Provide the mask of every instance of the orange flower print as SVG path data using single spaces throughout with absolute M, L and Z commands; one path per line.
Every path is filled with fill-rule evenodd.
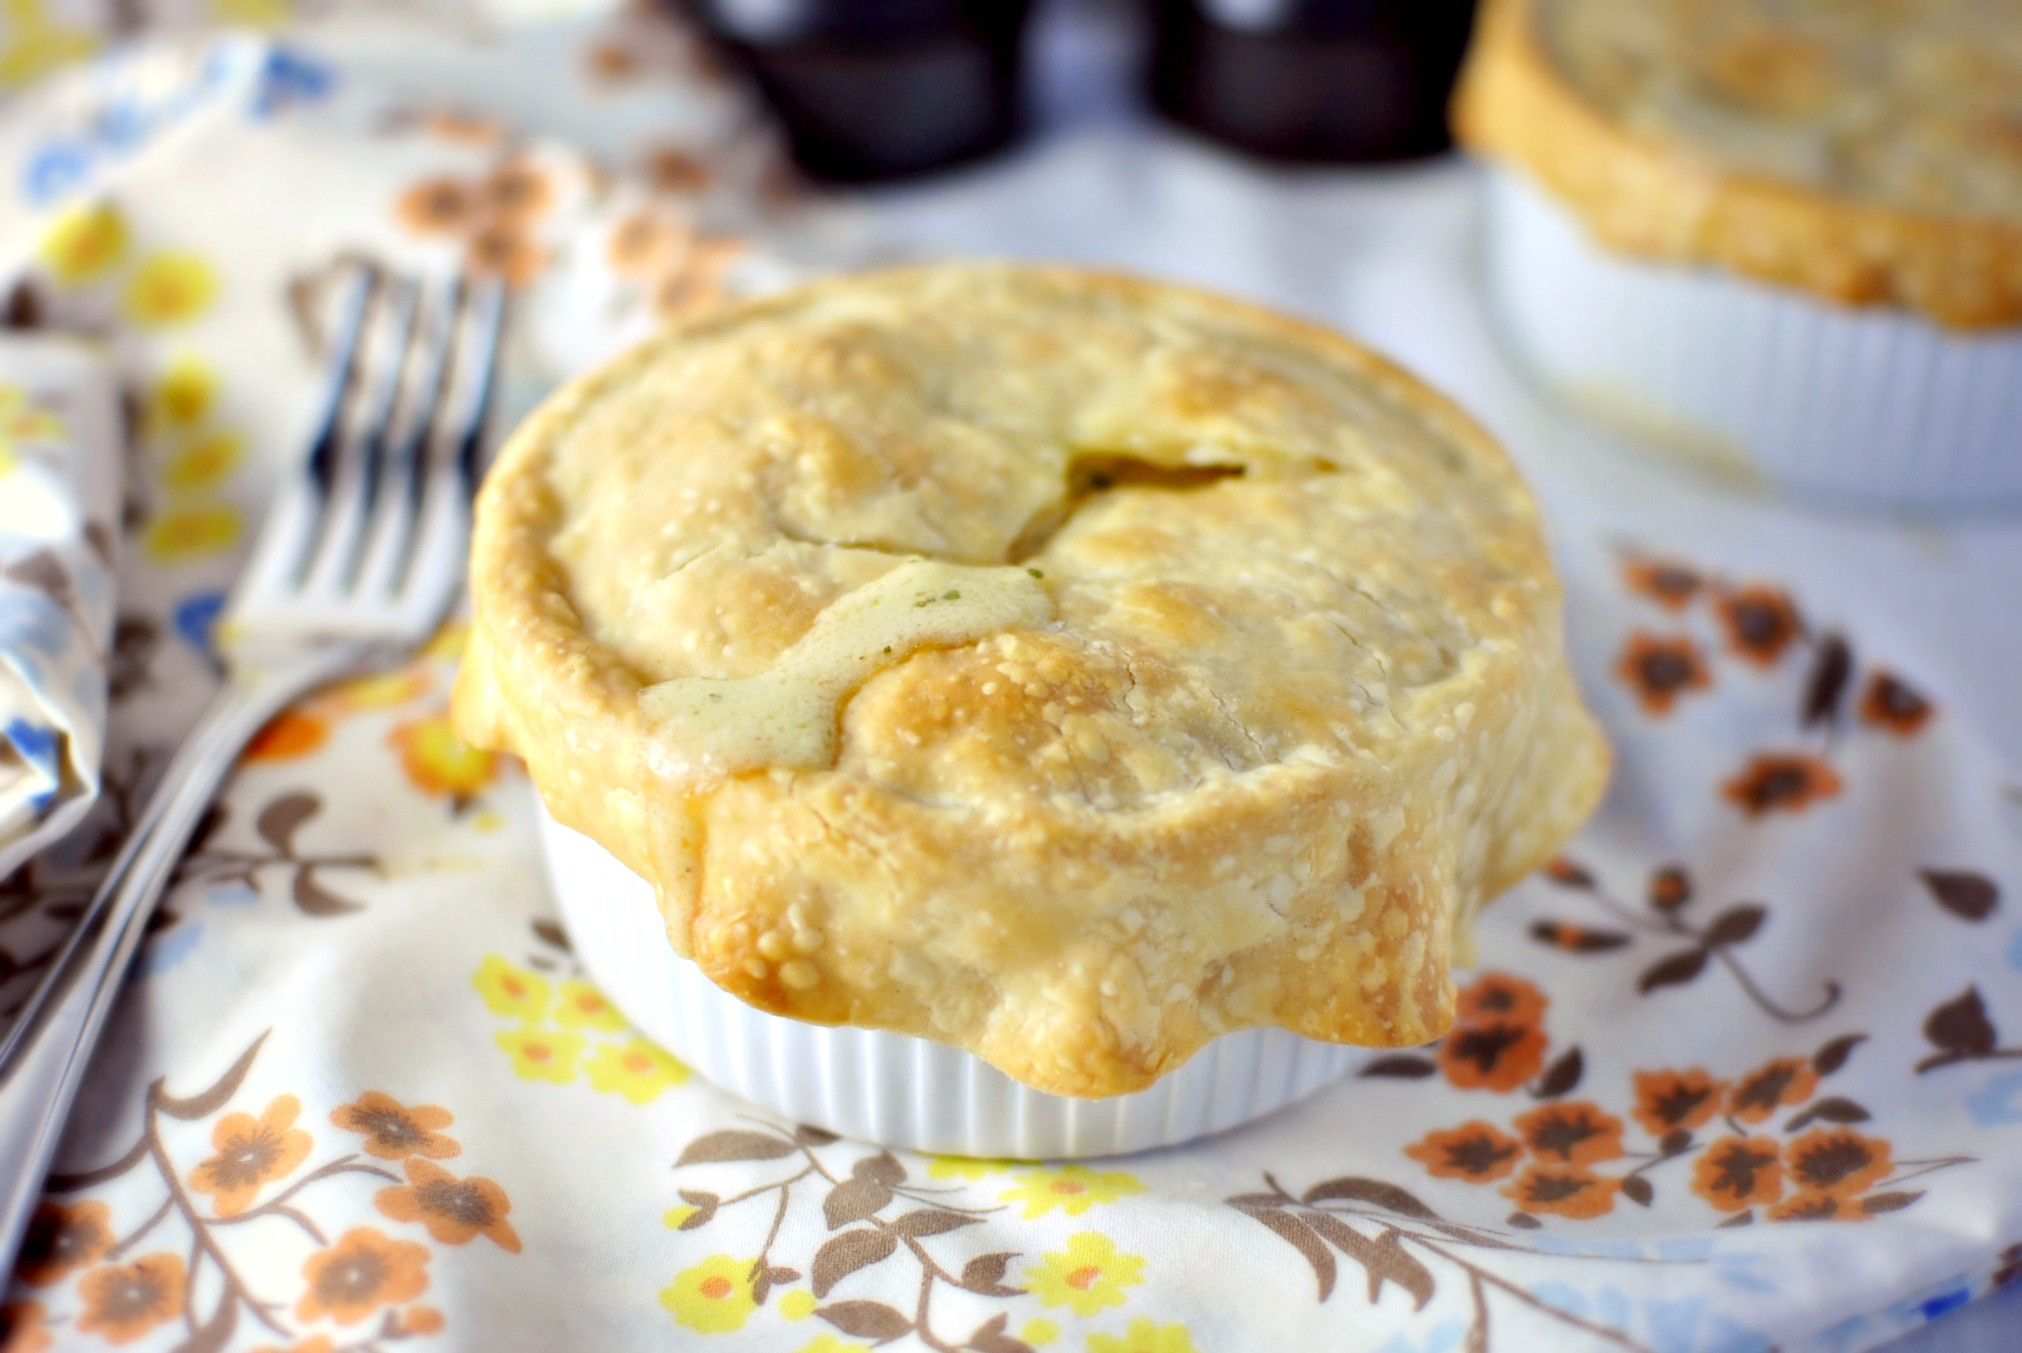
M 473 275 L 499 278 L 508 288 L 517 289 L 532 281 L 547 264 L 547 254 L 539 245 L 510 226 L 494 224 L 479 231 L 471 237 L 466 253 L 466 270 Z
M 647 154 L 644 167 L 647 177 L 657 191 L 665 193 L 698 194 L 707 189 L 712 179 L 711 170 L 702 160 L 680 149 L 662 146 Z
M 79 1330 L 97 1334 L 114 1345 L 131 1342 L 183 1313 L 185 1298 L 185 1270 L 183 1261 L 173 1253 L 148 1254 L 127 1265 L 105 1265 L 86 1274 L 77 1285 L 83 1308 L 76 1323 Z
M 1777 1222 L 1798 1221 L 1858 1221 L 1867 1219 L 1867 1211 L 1857 1202 L 1850 1202 L 1835 1196 L 1799 1193 L 1767 1211 L 1768 1220 Z
M 53 1346 L 53 1337 L 44 1325 L 47 1310 L 38 1302 L 26 1301 L 0 1305 L 0 1353 L 42 1353 Z
M 1520 1024 L 1534 1024 L 1543 1018 L 1549 999 L 1533 984 L 1519 977 L 1499 972 L 1489 972 L 1481 975 L 1457 993 L 1456 1021 L 1463 1024 L 1498 1021 Z
M 1692 892 L 1690 876 L 1682 866 L 1671 865 L 1659 868 L 1652 873 L 1649 886 L 1649 898 L 1651 905 L 1661 911 L 1674 911 L 1691 900 Z
M 393 1160 L 417 1155 L 439 1160 L 460 1154 L 460 1144 L 435 1130 L 451 1124 L 454 1116 L 444 1108 L 428 1105 L 406 1106 L 384 1093 L 368 1090 L 355 1101 L 332 1111 L 330 1119 L 339 1128 L 365 1135 L 364 1151 L 380 1159 Z
M 1448 1131 L 1432 1131 L 1417 1143 L 1404 1149 L 1406 1155 L 1422 1163 L 1431 1176 L 1485 1182 L 1504 1177 L 1514 1171 L 1523 1145 L 1484 1121 L 1474 1120 Z
M 1821 760 L 1801 753 L 1779 753 L 1756 756 L 1742 773 L 1722 787 L 1725 797 L 1741 806 L 1747 815 L 1755 818 L 1774 811 L 1799 811 L 1816 801 L 1837 796 L 1843 785 L 1837 773 Z
M 1500 1190 L 1504 1195 L 1515 1200 L 1523 1211 L 1558 1215 L 1579 1220 L 1590 1219 L 1611 1211 L 1621 1181 L 1593 1174 L 1583 1168 L 1535 1164 L 1527 1165 L 1520 1177 Z
M 1903 737 L 1913 736 L 1928 723 L 1935 709 L 1923 696 L 1885 671 L 1878 671 L 1868 680 L 1859 707 L 1859 714 L 1864 722 Z
M 1783 591 L 1765 586 L 1752 586 L 1722 595 L 1716 607 L 1731 651 L 1751 663 L 1766 668 L 1774 665 L 1802 632 L 1803 626 L 1794 606 Z
M 1567 887 L 1588 888 L 1594 885 L 1593 876 L 1584 868 L 1575 862 L 1563 856 L 1556 856 L 1547 862 L 1542 871 L 1552 880 Z
M 1529 1150 L 1537 1159 L 1563 1165 L 1585 1166 L 1619 1158 L 1622 1154 L 1622 1121 L 1588 1102 L 1548 1103 L 1517 1117 L 1513 1124 Z
M 392 1321 L 399 1334 L 412 1336 L 436 1333 L 444 1327 L 445 1321 L 441 1312 L 435 1308 L 427 1306 L 414 1306 L 396 1315 Z
M 1625 569 L 1625 579 L 1629 589 L 1671 610 L 1683 610 L 1696 598 L 1704 584 L 1699 574 L 1684 566 L 1662 561 L 1630 560 Z
M 313 1145 L 310 1134 L 292 1126 L 299 1113 L 300 1104 L 294 1095 L 282 1095 L 270 1102 L 257 1119 L 247 1113 L 233 1113 L 220 1120 L 212 1132 L 212 1145 L 217 1153 L 198 1164 L 190 1173 L 190 1186 L 199 1192 L 216 1196 L 214 1206 L 220 1218 L 242 1213 L 263 1184 L 284 1177 L 305 1159 Z
M 512 156 L 491 173 L 477 191 L 481 204 L 491 222 L 516 230 L 522 229 L 538 220 L 553 204 L 557 193 L 550 175 L 524 156 Z
M 503 134 L 498 124 L 486 119 L 451 109 L 433 109 L 422 115 L 418 123 L 424 131 L 441 139 L 469 145 L 493 145 L 501 139 Z
M 1457 1088 L 1507 1092 L 1523 1085 L 1541 1070 L 1548 1041 L 1544 1033 L 1534 1026 L 1503 1021 L 1457 1026 L 1440 1042 L 1439 1063 L 1449 1082 Z
M 402 767 L 410 781 L 425 794 L 449 796 L 457 809 L 467 806 L 493 779 L 497 765 L 496 754 L 464 744 L 455 734 L 446 713 L 438 713 L 395 726 L 388 736 L 388 743 L 400 751 Z
M 1644 712 L 1657 718 L 1668 714 L 1684 693 L 1709 687 L 1712 683 L 1710 671 L 1692 640 L 1681 636 L 1666 638 L 1639 633 L 1632 636 L 1615 669 L 1620 679 L 1634 691 Z
M 1751 1206 L 1775 1203 L 1784 1193 L 1779 1143 L 1771 1137 L 1722 1138 L 1699 1157 L 1694 1167 L 1691 1189 L 1720 1211 L 1737 1211 Z
M 443 176 L 422 180 L 404 191 L 395 206 L 395 215 L 402 225 L 415 234 L 461 234 L 475 224 L 479 209 L 479 193 L 469 181 Z
M 308 1288 L 296 1306 L 296 1317 L 304 1321 L 329 1318 L 346 1325 L 361 1321 L 382 1307 L 409 1302 L 426 1290 L 429 1250 L 418 1243 L 396 1240 L 373 1228 L 361 1227 L 348 1230 L 336 1244 L 312 1254 L 302 1265 Z
M 484 1235 L 509 1253 L 520 1253 L 522 1243 L 506 1217 L 511 1205 L 505 1191 L 492 1180 L 475 1176 L 460 1180 L 442 1168 L 415 1156 L 405 1162 L 408 1185 L 382 1188 L 374 1200 L 379 1212 L 396 1221 L 425 1223 L 431 1237 L 441 1244 L 460 1245 L 479 1235 Z
M 1850 1200 L 1888 1175 L 1893 1166 L 1891 1146 L 1885 1139 L 1869 1137 L 1845 1127 L 1816 1128 L 1789 1143 L 1786 1149 L 1790 1182 L 1799 1193 Z
M 1682 1071 L 1635 1072 L 1632 1079 L 1637 1102 L 1632 1114 L 1652 1137 L 1661 1138 L 1674 1131 L 1694 1129 L 1709 1121 L 1718 1111 L 1727 1086 L 1725 1082 L 1717 1081 L 1701 1068 Z
M 298 759 L 319 750 L 328 740 L 330 729 L 328 722 L 312 713 L 288 710 L 269 721 L 251 741 L 242 754 L 242 760 L 249 763 L 265 763 Z
M 659 316 L 665 320 L 682 318 L 716 304 L 725 297 L 723 278 L 729 266 L 743 251 L 743 245 L 738 241 L 717 240 L 699 242 L 689 249 L 678 267 L 660 279 L 654 294 L 654 305 Z
M 270 1345 L 257 1346 L 252 1353 L 336 1353 L 335 1344 L 328 1334 L 318 1334 L 300 1340 L 286 1348 Z
M 68 1206 L 45 1201 L 37 1205 L 23 1238 L 15 1274 L 30 1287 L 46 1287 L 61 1281 L 73 1272 L 100 1260 L 116 1242 L 109 1221 L 109 1209 L 104 1202 L 90 1201 Z
M 661 213 L 641 211 L 624 218 L 614 229 L 607 244 L 607 258 L 614 272 L 625 277 L 641 277 L 653 275 L 684 253 L 693 239 L 693 232 L 686 223 Z
M 1773 1060 L 1738 1080 L 1728 1094 L 1727 1113 L 1737 1120 L 1746 1123 L 1759 1123 L 1770 1117 L 1778 1108 L 1798 1104 L 1809 1098 L 1818 1085 L 1817 1073 L 1805 1058 L 1784 1058 Z

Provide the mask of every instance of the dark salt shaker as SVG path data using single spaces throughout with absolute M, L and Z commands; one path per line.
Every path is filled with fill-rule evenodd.
M 785 126 L 796 161 L 810 174 L 833 180 L 859 182 L 914 174 L 978 157 L 1008 144 L 1018 131 L 1018 64 L 1029 0 L 685 0 L 687 7 L 710 33 L 752 73 Z
M 1173 121 L 1254 154 L 1289 160 L 1359 162 L 1404 159 L 1439 153 L 1451 146 L 1445 107 L 1471 27 L 1475 0 L 1153 0 L 1155 19 L 1151 84 L 1154 103 Z

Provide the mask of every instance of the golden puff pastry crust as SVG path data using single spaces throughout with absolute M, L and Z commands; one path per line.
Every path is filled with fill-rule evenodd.
M 1143 1088 L 1221 1033 L 1262 1024 L 1369 1046 L 1423 1043 L 1449 1027 L 1453 939 L 1477 906 L 1549 856 L 1597 802 L 1608 757 L 1561 654 L 1561 601 L 1530 496 L 1500 449 L 1457 409 L 1397 368 L 1332 334 L 1208 295 L 1140 281 L 1047 267 L 937 266 L 829 281 L 684 325 L 564 389 L 514 435 L 481 493 L 473 555 L 474 625 L 454 704 L 464 738 L 523 756 L 549 809 L 655 884 L 673 948 L 750 1005 L 807 1020 L 893 1030 L 955 1044 L 1048 1093 L 1098 1097 Z
M 1625 252 L 1667 261 L 1712 264 L 1842 303 L 1899 306 L 1961 331 L 2022 325 L 2022 9 L 2005 0 L 1486 0 L 1454 106 L 1462 143 L 1532 174 L 1577 212 L 1602 243 Z

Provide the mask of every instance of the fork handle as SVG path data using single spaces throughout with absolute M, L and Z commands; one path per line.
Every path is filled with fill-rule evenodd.
M 0 1046 L 0 1220 L 0 1273 L 11 1271 L 20 1240 L 40 1196 L 44 1179 L 93 1051 L 154 908 L 215 791 L 252 735 L 292 699 L 358 661 L 354 652 L 347 662 L 331 661 L 282 677 L 227 681 L 178 749 L 87 909 Z

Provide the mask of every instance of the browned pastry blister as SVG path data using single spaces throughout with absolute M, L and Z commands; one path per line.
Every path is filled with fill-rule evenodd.
M 655 884 L 673 948 L 749 1004 L 803 1019 L 899 1031 L 956 1044 L 1042 1091 L 1092 1097 L 1143 1088 L 1221 1033 L 1260 1024 L 1370 1046 L 1422 1043 L 1449 1027 L 1455 943 L 1476 907 L 1548 857 L 1592 809 L 1606 778 L 1607 750 L 1576 695 L 1561 649 L 1561 600 L 1530 495 L 1503 454 L 1469 419 L 1402 371 L 1331 333 L 1193 291 L 1065 269 L 940 265 L 829 281 L 677 328 L 553 397 L 511 440 L 481 494 L 473 563 L 475 619 L 454 709 L 465 738 L 522 755 L 549 809 Z

